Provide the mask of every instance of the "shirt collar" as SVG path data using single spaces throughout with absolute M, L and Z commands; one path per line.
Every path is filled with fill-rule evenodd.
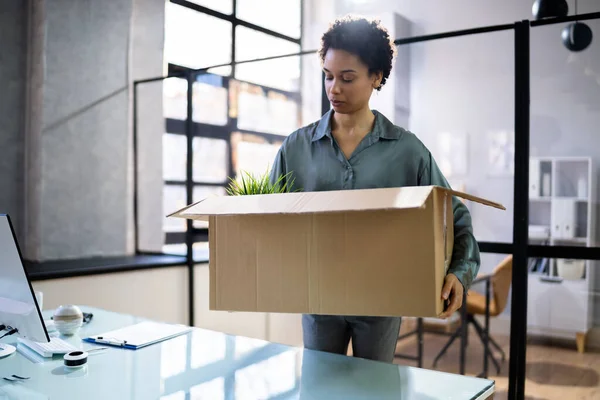
M 381 138 L 395 140 L 400 138 L 403 130 L 396 126 L 382 114 L 376 110 L 372 110 L 375 116 L 375 124 L 371 135 L 374 140 Z M 331 119 L 333 116 L 334 110 L 330 109 L 327 113 L 325 113 L 318 123 L 312 139 L 313 142 L 320 140 L 326 136 L 331 138 Z

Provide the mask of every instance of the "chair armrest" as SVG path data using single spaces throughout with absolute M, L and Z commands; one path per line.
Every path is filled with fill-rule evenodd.
M 487 281 L 491 279 L 493 275 L 491 274 L 483 274 L 479 275 L 473 280 L 472 285 L 474 284 L 481 283 Z

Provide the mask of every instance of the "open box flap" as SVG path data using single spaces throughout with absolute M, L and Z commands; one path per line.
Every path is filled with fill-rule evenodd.
M 418 187 L 384 188 L 311 192 L 303 192 L 257 195 L 212 197 L 182 209 L 170 215 L 176 217 L 206 220 L 208 216 L 219 215 L 281 214 L 323 213 L 334 212 L 423 208 L 434 187 L 430 186 L 418 186 Z
M 496 208 L 502 210 L 506 210 L 506 208 L 501 204 L 482 198 L 472 195 L 458 191 L 453 190 L 442 187 L 435 187 L 448 192 L 455 196 L 459 197 L 485 205 Z
M 189 205 L 166 216 L 167 218 L 172 217 L 181 217 L 181 215 L 180 214 L 184 212 L 190 208 L 196 206 L 197 204 L 202 202 L 206 200 L 207 199 L 203 199 L 195 203 L 193 203 Z

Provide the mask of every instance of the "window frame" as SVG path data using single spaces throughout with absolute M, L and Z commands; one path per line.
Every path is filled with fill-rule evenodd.
M 231 71 L 229 76 L 219 76 L 222 85 L 229 93 L 230 82 L 234 81 L 255 86 L 267 91 L 279 93 L 296 102 L 298 113 L 302 113 L 302 103 L 301 88 L 292 92 L 255 83 L 236 79 L 236 26 L 242 26 L 300 46 L 299 54 L 303 51 L 302 41 L 304 0 L 300 0 L 300 38 L 295 38 L 240 19 L 236 17 L 237 0 L 232 0 L 232 14 L 226 14 L 186 0 L 169 0 L 169 2 L 186 8 L 193 12 L 199 12 L 232 23 L 231 58 Z M 237 118 L 232 118 L 229 112 L 230 108 L 230 96 L 227 95 L 227 124 L 222 126 L 192 121 L 191 126 L 192 136 L 197 137 L 226 140 L 227 146 L 227 176 L 235 179 L 236 173 L 233 163 L 232 135 L 237 132 L 257 136 L 265 140 L 267 144 L 281 143 L 286 137 L 282 135 L 237 128 Z M 177 186 L 187 188 L 188 184 L 193 188 L 197 186 L 226 187 L 229 181 L 219 182 L 211 182 L 191 179 L 193 181 L 181 180 L 163 180 L 164 186 Z M 164 134 L 186 135 L 186 120 L 164 118 L 165 126 Z M 165 239 L 162 245 L 171 245 L 186 244 L 186 230 L 175 232 L 169 232 L 163 231 Z M 180 76 L 183 80 L 188 74 L 198 71 L 181 65 L 167 63 L 168 76 Z M 192 243 L 202 243 L 208 241 L 208 228 L 197 228 L 188 223 L 188 228 L 192 226 Z M 299 58 L 300 70 L 300 81 L 302 78 L 302 62 Z

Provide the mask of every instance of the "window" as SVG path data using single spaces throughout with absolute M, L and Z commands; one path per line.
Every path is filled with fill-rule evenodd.
M 288 91 L 295 91 L 299 90 L 300 68 L 300 61 L 298 56 L 244 64 L 237 66 L 236 78 L 242 80 Z M 236 49 L 235 56 L 237 61 L 241 61 L 264 58 L 281 55 L 297 53 L 301 51 L 300 45 L 251 29 L 241 26 L 236 26 Z
M 192 200 L 196 202 L 210 196 L 225 196 L 230 178 L 234 179 L 243 171 L 261 175 L 268 172 L 285 137 L 300 127 L 303 119 L 300 93 L 301 71 L 301 58 L 297 56 L 254 62 L 250 60 L 299 53 L 301 50 L 301 0 L 255 2 L 236 0 L 235 12 L 232 0 L 194 0 L 185 5 L 166 2 L 165 61 L 170 71 L 195 73 L 192 89 L 192 107 L 191 172 Z M 163 81 L 163 115 L 165 119 L 165 132 L 163 140 L 164 215 L 187 205 L 188 164 L 187 109 L 188 82 L 186 78 L 172 77 Z M 187 224 L 185 219 L 165 218 L 163 224 L 165 235 L 164 252 L 185 253 Z M 207 238 L 207 222 L 193 221 L 194 253 L 204 251 Z M 217 67 L 201 73 L 192 70 L 227 64 L 235 61 L 251 61 L 246 63 Z M 275 19 L 267 17 L 273 13 L 279 16 Z M 272 10 L 270 14 L 263 13 L 265 9 Z
M 169 63 L 194 69 L 217 65 L 231 63 L 232 26 L 231 22 L 190 10 L 182 6 L 167 2 L 165 14 L 165 58 Z M 232 67 L 223 67 L 211 72 L 228 75 Z
M 260 26 L 294 38 L 300 38 L 301 32 L 301 9 L 300 0 L 237 0 L 237 14 L 239 18 Z M 277 16 L 275 19 L 273 15 Z
M 299 112 L 299 106 L 296 100 L 287 96 L 274 91 L 265 89 L 262 87 L 245 83 L 232 82 L 230 86 L 231 95 L 235 100 L 235 109 L 232 114 L 237 118 L 237 127 L 240 129 L 282 135 L 286 136 L 299 127 L 300 121 L 298 120 Z
M 273 143 L 269 143 L 266 139 L 260 136 L 251 134 L 244 134 L 236 131 L 232 136 L 231 140 L 233 149 L 232 154 L 234 172 L 239 175 L 242 170 L 255 175 L 263 174 L 269 170 L 274 159 L 281 144 L 279 141 Z

